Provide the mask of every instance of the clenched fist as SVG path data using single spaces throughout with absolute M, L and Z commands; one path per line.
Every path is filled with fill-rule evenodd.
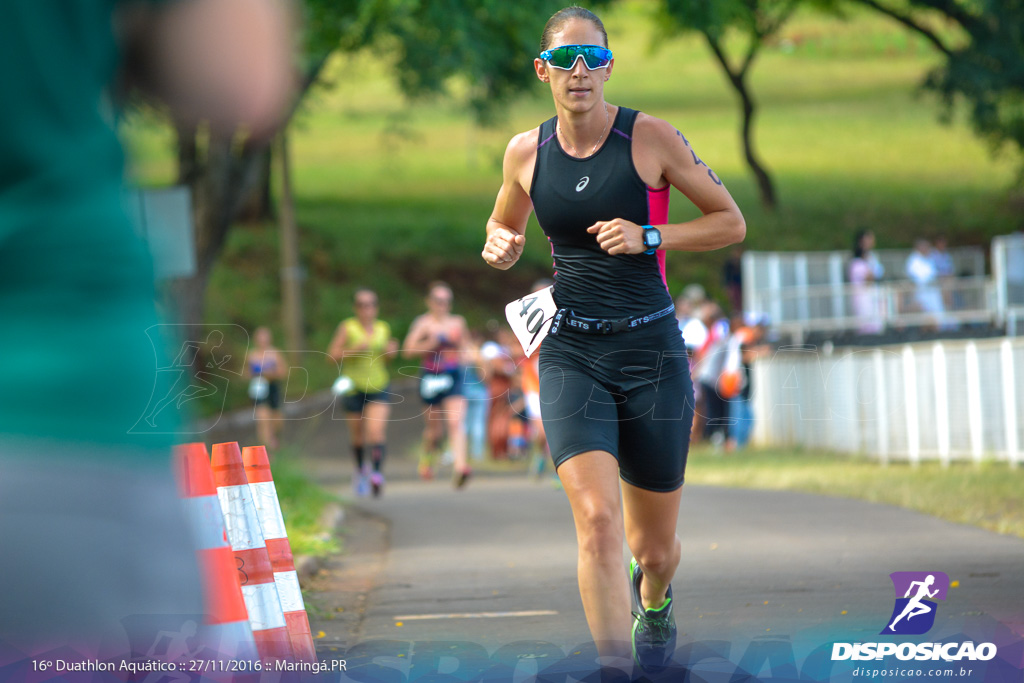
M 587 232 L 596 235 L 597 243 L 603 250 L 612 255 L 625 254 L 640 254 L 647 250 L 643 242 L 643 227 L 624 219 L 617 218 L 609 221 L 600 221 L 587 228 Z
M 521 256 L 525 242 L 525 236 L 514 231 L 504 226 L 496 226 L 490 231 L 481 255 L 488 264 L 498 269 L 505 270 L 511 267 Z

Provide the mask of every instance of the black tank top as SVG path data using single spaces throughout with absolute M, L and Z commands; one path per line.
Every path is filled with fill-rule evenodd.
M 632 162 L 632 133 L 637 111 L 620 106 L 602 147 L 590 157 L 581 159 L 570 156 L 561 147 L 556 134 L 557 116 L 541 124 L 536 161 L 530 194 L 538 220 L 552 247 L 555 271 L 554 299 L 557 304 L 586 317 L 615 318 L 649 314 L 663 309 L 672 303 L 665 280 L 665 252 L 660 250 L 651 255 L 609 255 L 598 246 L 595 236 L 585 230 L 598 221 L 622 218 L 641 225 L 667 224 L 669 187 L 658 190 L 647 187 Z

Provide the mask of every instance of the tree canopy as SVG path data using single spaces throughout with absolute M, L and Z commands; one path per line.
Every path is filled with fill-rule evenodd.
M 763 206 L 773 209 L 777 202 L 775 186 L 754 146 L 754 120 L 756 104 L 749 82 L 750 69 L 766 41 L 777 34 L 796 9 L 801 0 L 702 0 L 695 2 L 688 0 L 662 0 L 658 24 L 662 39 L 693 30 L 703 36 L 713 56 L 724 72 L 729 83 L 739 97 L 742 114 L 741 141 L 746 161 L 755 177 Z M 737 55 L 731 55 L 725 37 L 730 30 L 743 39 Z
M 487 122 L 497 115 L 500 105 L 535 81 L 530 64 L 538 53 L 541 33 L 548 18 L 566 4 L 565 0 L 346 0 L 305 0 L 307 31 L 307 51 L 314 64 L 333 50 L 353 51 L 366 48 L 376 51 L 393 66 L 396 80 L 402 92 L 412 99 L 449 92 L 452 79 L 456 77 L 468 85 L 467 104 L 480 122 Z M 591 3 L 596 6 L 607 4 L 608 0 Z
M 1024 178 L 1024 3 L 1019 0 L 856 0 L 885 14 L 924 36 L 943 54 L 943 63 L 927 75 L 923 85 L 941 96 L 946 105 L 946 116 L 951 115 L 955 104 L 961 98 L 967 105 L 971 122 L 976 132 L 998 150 L 1008 146 L 1015 147 L 1020 157 L 1020 171 Z M 935 16 L 941 17 L 946 25 L 935 26 Z

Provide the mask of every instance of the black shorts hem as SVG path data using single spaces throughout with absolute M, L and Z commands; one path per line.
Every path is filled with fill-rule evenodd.
M 653 486 L 633 481 L 624 476 L 620 473 L 619 479 L 635 487 L 648 491 L 662 493 L 668 493 L 673 492 L 681 488 L 685 482 L 685 476 L 680 479 L 677 484 L 668 486 Z
M 364 392 L 358 391 L 341 396 L 342 406 L 346 413 L 351 414 L 362 414 L 367 403 L 378 403 L 390 405 L 392 401 L 388 400 L 389 393 L 386 387 L 384 391 Z
M 619 456 L 617 452 L 611 450 L 603 444 L 597 447 L 584 447 L 571 450 L 565 455 L 559 455 L 557 458 L 552 454 L 552 460 L 556 469 L 572 458 L 584 453 L 592 451 L 608 452 L 619 463 Z

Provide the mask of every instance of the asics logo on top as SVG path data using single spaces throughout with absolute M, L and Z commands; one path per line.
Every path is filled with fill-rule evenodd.
M 590 180 L 589 176 L 583 176 L 580 180 L 575 189 L 579 192 L 583 191 L 587 186 Z
M 922 635 L 932 628 L 936 617 L 937 605 L 933 600 L 944 600 L 950 585 L 949 577 L 944 572 L 895 572 L 890 575 L 895 591 L 895 605 L 887 626 L 880 634 Z

